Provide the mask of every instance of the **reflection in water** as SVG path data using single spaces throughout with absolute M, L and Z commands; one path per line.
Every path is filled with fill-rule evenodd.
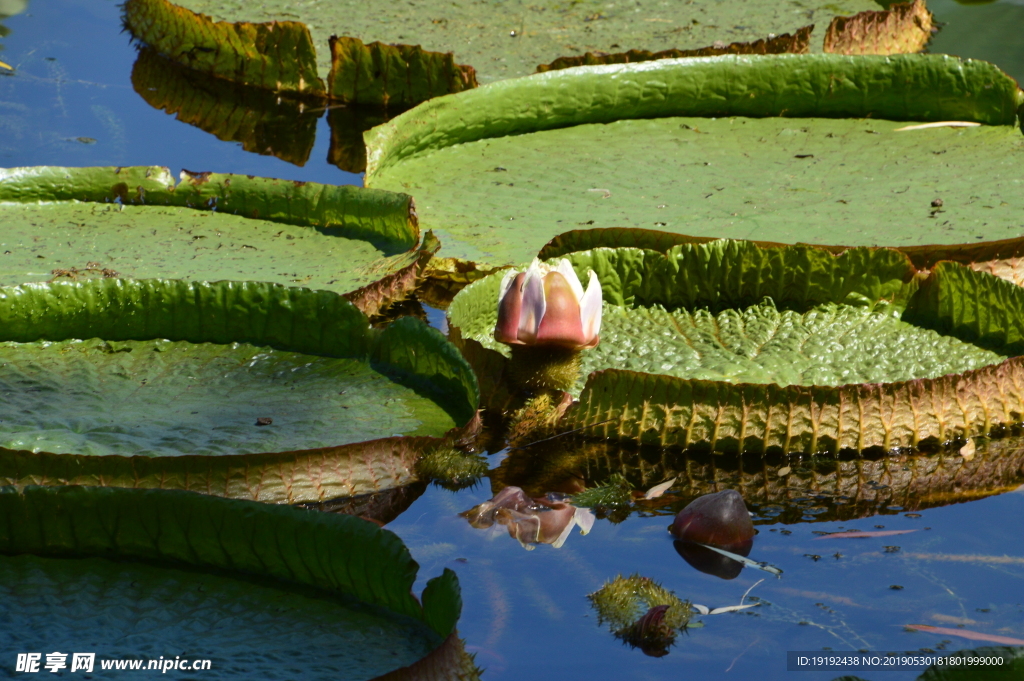
M 689 623 L 692 611 L 689 602 L 679 599 L 675 594 L 649 578 L 638 575 L 627 577 L 619 576 L 588 597 L 597 613 L 599 626 L 607 623 L 614 636 L 633 648 L 640 648 L 647 656 L 660 657 L 667 655 L 679 631 L 685 629 Z
M 426 482 L 417 482 L 411 484 L 374 493 L 318 502 L 297 504 L 301 507 L 314 510 L 358 516 L 382 526 L 388 524 L 406 510 L 422 495 L 426 488 Z
M 332 105 L 328 112 L 328 121 L 331 132 L 330 148 L 328 154 L 328 162 L 347 172 L 356 173 L 364 172 L 366 167 L 366 150 L 362 134 L 371 128 L 386 122 L 401 111 L 393 109 L 387 111 L 373 107 L 351 105 L 345 106 Z
M 525 549 L 532 550 L 535 544 L 549 544 L 556 548 L 561 547 L 574 527 L 578 525 L 585 536 L 590 530 L 596 518 L 587 508 L 577 508 L 567 503 L 557 495 L 550 495 L 544 498 L 530 499 L 517 487 L 506 487 L 492 499 L 460 514 L 468 520 L 473 527 L 480 529 L 490 528 L 496 524 L 507 528 L 509 535 L 518 540 Z
M 152 49 L 143 47 L 140 51 L 132 71 L 132 83 L 135 90 L 150 106 L 176 116 L 178 120 L 203 130 L 224 141 L 239 142 L 245 151 L 272 156 L 301 167 L 308 161 L 315 142 L 317 122 L 327 109 L 331 134 L 328 162 L 344 171 L 356 173 L 365 170 L 366 159 L 362 133 L 399 113 L 375 108 L 328 104 L 318 100 L 294 98 L 212 77 L 178 65 L 160 56 Z
M 725 580 L 735 579 L 742 572 L 744 565 L 739 562 L 699 544 L 687 541 L 675 540 L 673 545 L 678 554 L 692 567 L 701 572 L 713 575 Z M 752 547 L 752 542 L 744 548 L 739 549 L 733 552 L 743 556 L 748 556 Z
M 696 497 L 726 489 L 736 489 L 755 513 L 754 524 L 846 520 L 870 516 L 909 512 L 987 497 L 1013 490 L 1024 483 L 1024 438 L 1007 438 L 979 446 L 974 457 L 968 460 L 955 452 L 919 453 L 895 453 L 874 458 L 862 457 L 842 458 L 735 456 L 625 448 L 606 443 L 572 442 L 562 438 L 514 451 L 491 473 L 492 489 L 499 490 L 508 484 L 520 487 L 533 497 L 556 491 L 571 494 L 603 484 L 618 473 L 637 491 L 672 477 L 678 478 L 666 495 L 652 500 L 634 500 L 629 510 L 642 515 L 673 515 Z M 608 514 L 612 522 L 623 520 L 627 514 Z
M 23 12 L 27 9 L 28 4 L 28 0 L 0 0 L 0 21 Z M 0 24 L 0 38 L 10 35 L 11 30 L 2 24 Z M 4 48 L 0 43 L 0 51 Z M 5 70 L 0 68 L 0 74 Z
M 323 111 L 322 107 L 254 88 L 211 77 L 183 67 L 165 59 L 149 48 L 142 48 L 134 65 L 131 78 L 135 91 L 151 106 L 175 115 L 181 121 L 199 128 L 225 141 L 239 142 L 246 151 L 273 156 L 301 167 L 307 162 L 315 140 L 316 124 Z

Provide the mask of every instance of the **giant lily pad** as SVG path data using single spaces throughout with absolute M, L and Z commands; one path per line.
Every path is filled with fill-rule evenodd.
M 201 280 L 258 280 L 341 292 L 369 314 L 412 290 L 423 266 L 437 248 L 436 240 L 427 237 L 421 245 L 411 196 L 357 188 L 225 174 L 185 172 L 177 185 L 165 167 L 89 168 L 39 167 L 0 169 L 0 216 L 5 228 L 0 240 L 0 285 L 102 276 L 179 278 Z
M 471 421 L 476 407 L 476 382 L 467 364 L 441 335 L 415 318 L 402 318 L 382 330 L 371 328 L 366 317 L 338 294 L 255 282 L 190 283 L 186 281 L 105 279 L 0 288 L 0 386 L 4 396 L 0 446 L 12 451 L 0 452 L 0 478 L 13 485 L 33 482 L 192 489 L 218 495 L 278 502 L 308 502 L 377 491 L 415 481 L 418 457 L 445 445 L 442 435 Z
M 352 0 L 315 0 L 299 5 L 282 0 L 254 4 L 231 0 L 184 0 L 175 5 L 163 0 L 133 0 L 126 5 L 126 20 L 133 33 L 146 43 L 168 42 L 164 50 L 207 70 L 224 64 L 224 71 L 242 72 L 253 78 L 262 78 L 264 71 L 274 77 L 265 79 L 273 86 L 281 81 L 298 83 L 301 72 L 305 89 L 314 89 L 311 64 L 315 60 L 319 77 L 325 80 L 332 65 L 328 42 L 331 35 L 353 36 L 364 42 L 402 43 L 437 52 L 454 51 L 455 62 L 474 66 L 482 83 L 526 75 L 559 57 L 596 51 L 694 49 L 720 42 L 744 42 L 792 31 L 812 22 L 824 25 L 835 16 L 880 9 L 879 4 L 868 0 L 815 1 L 801 4 L 798 9 L 778 2 L 748 2 L 738 5 L 710 2 L 651 4 L 633 0 L 611 6 L 598 0 L 586 0 L 564 4 L 498 0 L 454 5 L 433 0 L 418 0 L 401 6 Z M 288 67 L 278 64 L 273 57 L 284 50 L 293 56 Z M 189 10 L 210 17 L 201 25 L 188 19 Z M 188 49 L 197 44 L 206 48 L 201 52 Z M 278 74 L 287 72 L 288 81 Z
M 577 227 L 644 227 L 692 235 L 827 244 L 902 246 L 949 245 L 1021 237 L 1020 159 L 1024 138 L 1014 124 L 1022 96 L 1014 80 L 990 64 L 938 55 L 854 56 L 810 55 L 713 57 L 572 68 L 508 81 L 428 102 L 367 133 L 368 157 L 367 186 L 414 193 L 421 223 L 439 232 L 447 256 L 496 265 L 524 262 L 555 234 Z M 952 121 L 982 123 L 979 127 L 900 130 L 909 121 Z
M 565 429 L 586 428 L 587 434 L 663 446 L 696 447 L 718 450 L 809 452 L 910 447 L 952 442 L 1018 424 L 1024 414 L 1024 395 L 1019 388 L 1024 338 L 1019 311 L 1024 309 L 1024 290 L 1006 281 L 951 262 L 938 263 L 930 272 L 917 272 L 906 255 L 890 249 L 851 249 L 837 256 L 809 246 L 763 247 L 752 243 L 721 240 L 707 244 L 681 244 L 663 253 L 633 248 L 599 249 L 568 254 L 578 274 L 593 268 L 602 283 L 605 306 L 600 346 L 581 355 L 586 385 L 576 385 L 580 401 L 568 410 L 560 423 Z M 457 337 L 503 352 L 492 338 L 501 274 L 493 274 L 461 291 L 448 312 Z
M 454 631 L 461 607 L 457 577 L 450 571 L 429 581 L 419 602 L 411 593 L 418 566 L 397 536 L 361 519 L 210 497 L 181 491 L 107 489 L 80 487 L 12 489 L 0 488 L 0 571 L 7 614 L 2 625 L 4 637 L 22 651 L 95 652 L 93 678 L 123 677 L 124 671 L 102 669 L 102 662 L 122 658 L 149 660 L 169 659 L 210 660 L 200 675 L 216 679 L 239 678 L 331 677 L 354 679 L 426 678 L 430 670 L 444 678 L 477 676 Z

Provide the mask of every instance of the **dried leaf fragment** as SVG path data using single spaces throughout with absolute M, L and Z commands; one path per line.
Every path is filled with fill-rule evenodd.
M 669 480 L 651 488 L 645 493 L 644 498 L 646 500 L 654 499 L 662 496 L 676 481 L 676 477 L 674 477 Z
M 966 461 L 970 461 L 975 455 L 976 451 L 976 447 L 975 443 L 973 439 L 970 439 L 961 449 L 960 447 L 959 453 Z
M 931 37 L 933 28 L 933 17 L 927 8 L 924 0 L 914 0 L 914 3 L 901 3 L 893 5 L 887 10 L 862 12 L 850 17 L 836 17 L 831 22 L 824 40 L 824 52 L 848 55 L 890 54 L 915 53 L 923 50 Z
M 728 54 L 805 54 L 809 52 L 811 35 L 814 25 L 799 28 L 792 34 L 784 34 L 750 42 L 726 44 L 717 43 L 711 46 L 690 50 L 672 49 L 654 53 L 647 50 L 637 49 L 619 53 L 588 52 L 581 56 L 561 57 L 548 64 L 538 66 L 537 72 L 544 72 L 585 65 L 629 63 L 662 59 L 700 57 Z
M 365 44 L 357 38 L 332 36 L 330 40 L 331 66 L 328 82 L 330 97 L 339 101 L 386 106 L 412 106 L 437 96 L 475 88 L 477 84 L 475 69 L 470 66 L 455 64 L 453 54 L 427 51 L 417 45 L 389 45 L 379 42 Z
M 916 528 L 909 530 L 893 530 L 871 531 L 852 531 L 832 533 L 821 536 L 815 537 L 814 540 L 830 539 L 837 538 L 859 538 L 878 537 L 898 535 L 916 532 Z

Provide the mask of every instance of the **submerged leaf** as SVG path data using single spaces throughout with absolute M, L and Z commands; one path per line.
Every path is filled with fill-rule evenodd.
M 1007 645 L 1020 646 L 1024 646 L 1024 639 L 1015 638 L 984 633 L 958 628 L 935 627 L 928 625 L 911 624 L 905 626 L 909 629 L 949 636 L 950 635 L 973 640 L 985 641 Z

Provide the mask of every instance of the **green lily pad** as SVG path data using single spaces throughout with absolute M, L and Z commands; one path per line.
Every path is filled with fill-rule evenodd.
M 214 679 L 322 677 L 370 679 L 418 666 L 443 664 L 449 674 L 465 673 L 475 678 L 473 666 L 453 631 L 461 608 L 458 580 L 450 570 L 429 582 L 421 604 L 411 593 L 418 567 L 397 535 L 358 518 L 223 499 L 181 491 L 105 489 L 84 487 L 7 489 L 0 489 L 2 593 L 10 608 L 0 629 L 19 651 L 66 651 L 69 670 L 72 652 L 95 652 L 93 678 L 123 677 L 124 670 L 101 668 L 110 659 L 160 660 L 210 660 L 200 674 Z
M 421 224 L 438 232 L 447 256 L 493 265 L 522 263 L 556 234 L 579 227 L 641 227 L 685 234 L 791 243 L 905 246 L 992 241 L 1020 236 L 1021 182 L 1018 171 L 1024 138 L 1014 125 L 1021 95 L 1015 82 L 991 64 L 935 55 L 848 58 L 837 54 L 715 57 L 574 68 L 508 81 L 428 102 L 367 133 L 368 157 L 367 186 L 414 193 Z M 953 121 L 982 122 L 980 127 L 897 131 L 909 121 Z
M 44 478 L 53 485 L 67 483 L 196 489 L 220 495 L 278 501 L 317 501 L 377 491 L 415 481 L 418 457 L 443 445 L 442 435 L 471 421 L 478 397 L 471 370 L 452 345 L 418 319 L 402 318 L 382 330 L 372 329 L 364 315 L 338 294 L 253 282 L 192 283 L 183 281 L 103 279 L 0 288 L 0 386 L 5 400 L 0 447 L 17 451 L 0 454 L 0 478 L 14 485 Z
M 851 249 L 837 256 L 809 246 L 763 247 L 752 243 L 725 241 L 678 245 L 664 253 L 627 248 L 584 251 L 567 255 L 579 275 L 592 268 L 601 280 L 605 307 L 599 348 L 581 355 L 586 385 L 576 384 L 580 402 L 567 411 L 560 424 L 567 430 L 586 427 L 588 436 L 637 441 L 661 446 L 708 447 L 716 450 L 830 452 L 842 449 L 895 448 L 947 443 L 1018 424 L 1024 411 L 1024 394 L 1016 387 L 1024 330 L 1017 311 L 1024 311 L 1024 291 L 1007 281 L 946 261 L 927 273 L 917 273 L 906 255 L 890 249 Z M 495 347 L 492 335 L 502 274 L 494 274 L 466 288 L 454 300 L 448 314 L 457 340 Z
M 0 170 L 0 217 L 6 229 L 0 239 L 0 285 L 108 276 L 207 280 L 256 280 L 328 290 L 345 294 L 369 314 L 391 301 L 405 296 L 414 286 L 420 270 L 438 245 L 431 237 L 417 248 L 420 237 L 410 196 L 387 192 L 226 174 L 186 173 L 177 185 L 165 167 L 93 168 L 39 167 Z
M 709 2 L 657 5 L 632 0 L 612 6 L 596 0 L 565 3 L 506 2 L 444 3 L 433 0 L 421 0 L 401 6 L 347 0 L 310 2 L 298 7 L 285 0 L 274 0 L 256 5 L 235 0 L 182 0 L 180 6 L 225 22 L 301 21 L 308 26 L 316 52 L 319 75 L 325 78 L 330 67 L 330 54 L 326 47 L 330 35 L 354 36 L 367 43 L 374 41 L 420 45 L 427 50 L 442 52 L 454 51 L 455 62 L 474 66 L 482 83 L 526 75 L 559 57 L 597 51 L 613 52 L 635 48 L 653 51 L 702 48 L 718 41 L 743 42 L 792 31 L 810 23 L 826 24 L 832 17 L 879 9 L 879 4 L 865 0 L 819 1 L 802 4 L 798 10 L 776 2 L 747 2 L 740 6 Z

